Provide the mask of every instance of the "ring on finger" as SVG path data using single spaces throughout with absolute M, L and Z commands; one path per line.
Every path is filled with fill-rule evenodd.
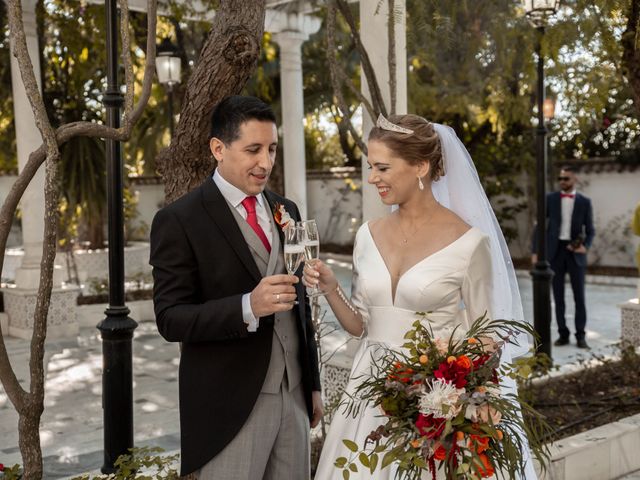
M 276 294 L 275 295 L 276 299 L 276 303 L 280 303 L 280 294 L 278 293 Z

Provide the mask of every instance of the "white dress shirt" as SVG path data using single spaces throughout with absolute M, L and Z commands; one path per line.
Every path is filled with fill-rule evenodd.
M 227 202 L 233 206 L 246 221 L 247 213 L 241 202 L 248 196 L 245 193 L 224 179 L 216 168 L 213 176 L 213 180 Z M 271 223 L 269 218 L 270 210 L 263 195 L 257 195 L 256 213 L 259 223 L 271 245 L 272 231 Z M 248 331 L 253 332 L 257 330 L 259 319 L 255 317 L 250 305 L 250 293 L 245 293 L 242 298 L 242 306 L 243 320 L 247 325 Z
M 573 195 L 573 198 L 565 197 L 561 199 L 561 225 L 559 238 L 560 240 L 569 241 L 571 240 L 571 223 L 572 217 L 575 201 L 576 190 L 575 189 L 571 192 L 561 192 L 561 196 L 563 193 Z

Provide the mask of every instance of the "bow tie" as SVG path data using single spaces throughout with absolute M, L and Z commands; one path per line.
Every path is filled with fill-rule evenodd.
M 561 193 L 561 198 L 575 198 L 575 194 L 573 194 Z

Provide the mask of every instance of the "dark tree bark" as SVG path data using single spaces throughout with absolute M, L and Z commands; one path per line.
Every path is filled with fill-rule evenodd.
M 622 61 L 623 73 L 630 85 L 637 117 L 640 118 L 640 0 L 630 0 L 627 15 L 627 24 L 625 32 L 623 33 L 621 41 L 623 49 Z
M 260 53 L 261 40 L 264 31 L 265 9 L 265 0 L 221 0 L 213 22 L 210 34 L 203 48 L 199 59 L 187 84 L 179 121 L 171 145 L 158 156 L 157 163 L 159 171 L 164 180 L 166 202 L 172 202 L 203 182 L 213 169 L 214 163 L 208 145 L 209 119 L 212 109 L 220 100 L 229 95 L 239 94 L 255 69 Z

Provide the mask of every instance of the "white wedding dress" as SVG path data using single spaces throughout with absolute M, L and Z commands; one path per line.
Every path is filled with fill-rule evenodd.
M 473 227 L 449 245 L 421 260 L 403 274 L 398 280 L 394 296 L 390 274 L 370 232 L 369 225 L 365 224 L 358 231 L 354 248 L 353 263 L 352 303 L 357 307 L 366 323 L 366 331 L 355 357 L 346 391 L 351 393 L 362 380 L 359 376 L 371 374 L 372 358 L 381 354 L 381 346 L 399 348 L 404 342 L 403 337 L 418 317 L 415 312 L 429 312 L 427 319 L 435 335 L 448 338 L 457 326 L 456 335 L 463 336 L 471 322 L 490 310 L 492 267 L 489 240 L 478 228 Z M 342 444 L 344 439 L 355 441 L 361 449 L 368 434 L 385 422 L 380 410 L 369 407 L 361 408 L 356 417 L 345 415 L 344 408 L 340 406 L 333 416 L 314 480 L 330 480 L 342 478 L 341 470 L 333 466 L 336 458 L 343 456 L 354 460 L 354 455 Z M 379 466 L 372 475 L 356 461 L 359 467 L 358 473 L 351 473 L 350 479 L 394 479 L 396 471 L 393 465 L 381 470 Z M 526 480 L 536 479 L 535 473 L 529 462 Z M 425 472 L 424 478 L 431 479 L 431 473 Z M 443 478 L 443 471 L 438 471 L 438 478 Z

